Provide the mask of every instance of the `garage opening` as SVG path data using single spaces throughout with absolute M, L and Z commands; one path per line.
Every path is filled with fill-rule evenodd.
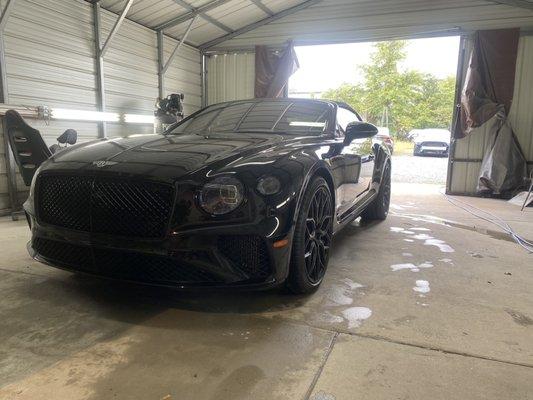
M 300 68 L 289 80 L 289 96 L 335 100 L 349 104 L 366 120 L 376 125 L 380 131 L 375 141 L 383 142 L 393 152 L 393 181 L 399 183 L 413 183 L 445 185 L 448 166 L 448 156 L 455 98 L 457 66 L 459 58 L 460 37 L 433 38 L 398 41 L 297 47 L 296 51 L 300 62 Z

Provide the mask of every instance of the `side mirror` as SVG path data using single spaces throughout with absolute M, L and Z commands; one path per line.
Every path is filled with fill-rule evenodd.
M 378 133 L 377 127 L 369 123 L 358 121 L 352 122 L 346 128 L 344 144 L 346 145 L 350 144 L 353 140 L 372 137 Z

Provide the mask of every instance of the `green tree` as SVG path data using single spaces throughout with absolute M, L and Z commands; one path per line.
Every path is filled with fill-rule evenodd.
M 415 71 L 402 71 L 400 65 L 406 56 L 406 41 L 394 41 L 377 43 L 369 64 L 362 66 L 361 70 L 363 77 L 362 83 L 354 85 L 344 83 L 336 89 L 328 90 L 323 94 L 323 98 L 346 102 L 359 112 L 369 121 L 380 126 L 388 124 L 389 128 L 399 137 L 405 137 L 410 130 L 416 128 L 450 128 L 453 109 L 455 82 L 454 78 L 439 79 L 429 74 L 425 74 Z

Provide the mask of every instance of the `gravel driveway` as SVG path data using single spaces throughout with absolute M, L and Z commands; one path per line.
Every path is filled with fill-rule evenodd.
M 444 185 L 446 181 L 448 158 L 438 157 L 416 157 L 409 155 L 392 156 L 392 180 L 395 182 L 437 184 Z

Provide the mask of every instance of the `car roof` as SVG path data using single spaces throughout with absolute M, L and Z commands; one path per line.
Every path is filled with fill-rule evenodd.
M 211 106 L 227 104 L 234 104 L 244 102 L 263 102 L 267 101 L 272 102 L 288 102 L 286 101 L 297 102 L 319 103 L 332 105 L 335 104 L 340 105 L 341 103 L 336 102 L 327 100 L 319 99 L 294 98 L 293 98 L 290 97 L 286 98 L 260 98 L 242 99 L 223 102 L 211 104 Z

